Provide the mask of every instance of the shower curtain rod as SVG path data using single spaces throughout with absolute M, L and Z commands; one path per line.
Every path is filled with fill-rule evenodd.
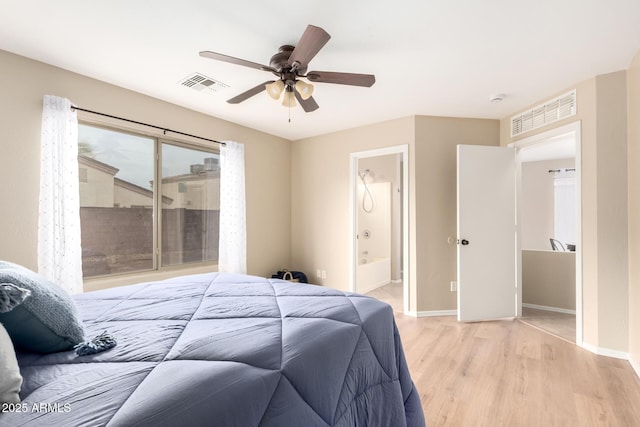
M 76 110 L 98 115 L 119 120 L 140 125 L 162 130 L 165 135 L 169 132 L 198 139 L 220 144 L 225 147 L 227 143 L 211 139 L 202 137 L 178 131 L 154 125 L 132 120 L 116 116 L 85 109 L 72 105 L 71 106 L 71 110 Z
M 575 171 L 575 168 L 567 168 L 565 169 L 552 169 L 547 172 L 551 173 L 560 172 L 566 171 L 564 172 Z

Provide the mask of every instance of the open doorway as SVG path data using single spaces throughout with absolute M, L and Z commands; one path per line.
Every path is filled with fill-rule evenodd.
M 582 322 L 581 237 L 580 123 L 576 122 L 520 141 L 514 144 L 518 151 L 520 214 L 520 259 L 522 278 L 522 321 L 571 342 L 580 344 L 582 340 Z
M 408 311 L 408 196 L 406 191 L 408 180 L 407 167 L 408 146 L 397 146 L 351 154 L 350 200 L 351 210 L 351 289 L 355 292 L 370 295 L 390 303 L 396 311 L 404 312 Z

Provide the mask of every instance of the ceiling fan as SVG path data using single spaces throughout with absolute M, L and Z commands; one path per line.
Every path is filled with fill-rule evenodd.
M 302 80 L 302 78 L 315 83 L 328 83 L 367 87 L 371 87 L 375 82 L 375 75 L 322 71 L 311 71 L 307 73 L 308 64 L 329 40 L 331 36 L 324 29 L 312 25 L 308 25 L 297 46 L 285 45 L 280 47 L 277 53 L 272 56 L 268 66 L 218 53 L 209 51 L 203 51 L 198 54 L 203 57 L 270 72 L 279 78 L 264 82 L 228 100 L 227 103 L 236 104 L 242 102 L 264 90 L 273 98 L 277 100 L 284 93 L 282 105 L 286 107 L 296 107 L 296 98 L 305 112 L 310 112 L 320 108 L 312 96 L 313 90 L 313 85 Z

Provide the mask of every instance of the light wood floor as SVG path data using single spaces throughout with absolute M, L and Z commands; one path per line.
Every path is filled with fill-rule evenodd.
M 640 426 L 640 381 L 627 361 L 596 355 L 575 345 L 516 320 L 473 323 L 458 323 L 454 316 L 416 318 L 403 315 L 400 309 L 395 309 L 395 315 L 411 374 L 420 395 L 428 426 L 581 426 Z M 379 289 L 369 294 L 381 299 L 390 298 L 390 302 L 397 308 L 402 293 L 392 287 Z
M 573 314 L 568 314 L 536 309 L 528 307 L 522 307 L 522 317 L 518 320 L 568 341 L 575 344 L 576 340 L 576 316 Z

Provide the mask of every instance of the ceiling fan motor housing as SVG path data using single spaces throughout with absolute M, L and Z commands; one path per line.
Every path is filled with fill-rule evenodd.
M 292 66 L 288 62 L 289 59 L 295 47 L 291 45 L 284 45 L 279 48 L 278 52 L 271 57 L 270 62 L 270 67 L 276 70 L 280 73 L 286 73 L 291 70 Z M 306 66 L 300 66 L 295 70 L 297 74 L 304 74 L 308 68 Z

